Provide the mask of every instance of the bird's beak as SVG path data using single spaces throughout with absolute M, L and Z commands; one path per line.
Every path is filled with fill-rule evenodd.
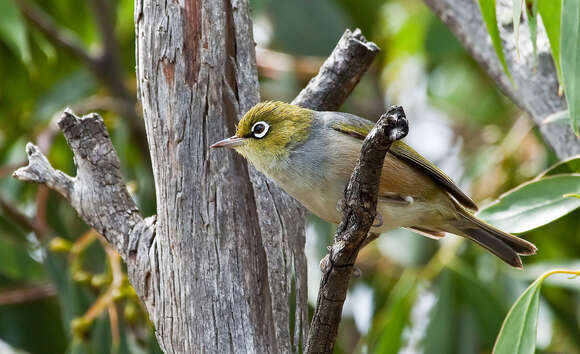
M 216 148 L 227 147 L 231 148 L 242 145 L 244 143 L 245 139 L 246 138 L 235 136 L 233 136 L 217 142 L 210 146 L 210 148 Z

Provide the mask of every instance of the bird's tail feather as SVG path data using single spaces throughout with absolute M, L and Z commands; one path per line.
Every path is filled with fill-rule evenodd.
M 453 230 L 448 231 L 465 237 L 475 242 L 489 251 L 507 263 L 517 268 L 522 268 L 522 263 L 519 255 L 532 255 L 536 253 L 537 249 L 532 243 L 500 230 L 488 224 L 472 215 L 460 207 L 459 217 L 451 222 L 450 225 Z

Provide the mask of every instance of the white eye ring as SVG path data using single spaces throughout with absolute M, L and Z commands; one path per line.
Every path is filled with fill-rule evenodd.
M 260 122 L 257 122 L 252 126 L 251 131 L 253 135 L 253 137 L 260 139 L 264 137 L 268 132 L 270 127 L 267 123 L 263 121 L 258 121 Z M 256 132 L 255 130 L 257 126 L 261 126 L 259 125 L 263 126 L 263 130 L 259 132 Z

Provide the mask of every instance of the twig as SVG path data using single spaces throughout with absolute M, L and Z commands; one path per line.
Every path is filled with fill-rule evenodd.
M 344 301 L 346 297 L 349 282 L 358 253 L 363 244 L 376 216 L 377 194 L 385 156 L 393 142 L 406 136 L 408 129 L 408 124 L 402 106 L 393 106 L 378 121 L 363 143 L 360 157 L 345 190 L 345 202 L 343 208 L 344 215 L 336 233 L 334 243 L 331 247 L 318 294 L 318 300 L 307 342 L 305 353 L 332 353 L 340 321 Z
M 27 302 L 55 296 L 57 292 L 55 286 L 52 284 L 42 284 L 40 285 L 30 286 L 18 289 L 8 290 L 0 292 L 0 306 L 4 306 L 8 305 L 19 304 Z
M 1 197 L 0 198 L 0 210 L 3 210 L 8 217 L 22 227 L 27 231 L 31 231 L 35 233 L 40 237 L 44 235 L 44 231 L 37 223 L 34 219 L 25 214 L 20 211 L 10 203 Z
M 347 29 L 342 36 L 331 54 L 323 63 L 317 76 L 313 78 L 291 103 L 315 110 L 336 110 L 344 101 L 374 60 L 380 49 L 373 43 L 366 40 L 358 28 L 353 32 Z M 279 205 L 284 205 L 284 209 L 301 210 L 301 215 L 287 213 L 281 214 L 288 217 L 283 223 L 284 227 L 295 243 L 292 248 L 294 253 L 296 269 L 302 276 L 298 277 L 295 285 L 297 294 L 296 313 L 296 321 L 294 337 L 294 347 L 296 352 L 300 352 L 300 348 L 306 342 L 308 330 L 308 312 L 306 274 L 306 260 L 303 252 L 304 246 L 304 210 L 300 205 L 277 187 L 257 173 L 252 176 L 252 183 L 258 185 L 269 184 L 268 191 Z M 275 206 L 266 206 L 267 211 L 273 210 Z M 286 327 L 288 323 L 280 323 L 282 330 Z M 300 215 L 300 222 L 296 221 Z M 255 177 L 258 183 L 253 182 Z

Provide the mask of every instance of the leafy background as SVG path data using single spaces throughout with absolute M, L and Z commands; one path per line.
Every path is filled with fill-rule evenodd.
M 523 292 L 502 331 L 535 344 L 538 352 L 580 353 L 580 280 L 568 279 L 568 274 L 557 274 L 535 281 L 544 272 L 558 268 L 580 270 L 580 199 L 563 195 L 580 193 L 580 164 L 576 158 L 539 175 L 558 160 L 526 116 L 505 97 L 441 22 L 418 0 L 373 0 L 358 2 L 343 0 L 253 0 L 252 5 L 262 98 L 290 101 L 316 71 L 345 29 L 358 27 L 384 51 L 341 109 L 372 119 L 379 116 L 387 104 L 403 104 L 412 124 L 407 141 L 451 176 L 483 206 L 515 187 L 524 184 L 479 215 L 514 232 L 521 232 L 540 249 L 536 256 L 525 258 L 525 271 L 513 270 L 472 244 L 450 235 L 438 243 L 403 230 L 390 231 L 361 252 L 358 263 L 363 275 L 351 284 L 335 352 L 420 353 L 490 353 L 509 308 Z M 149 321 L 127 280 L 118 256 L 76 216 L 75 212 L 54 192 L 10 179 L 11 172 L 25 161 L 24 147 L 27 141 L 37 141 L 57 168 L 74 175 L 71 152 L 54 126 L 54 118 L 68 105 L 78 113 L 97 111 L 103 115 L 117 149 L 130 190 L 145 216 L 155 213 L 155 195 L 147 151 L 140 138 L 138 110 L 131 109 L 135 95 L 133 4 L 132 0 L 109 1 L 114 19 L 115 57 L 121 73 L 113 78 L 123 83 L 127 92 L 119 92 L 83 58 L 57 45 L 32 21 L 25 20 L 32 12 L 50 18 L 92 56 L 99 55 L 102 45 L 100 29 L 92 2 L 2 0 L 0 10 L 0 352 L 59 353 L 142 353 L 159 352 Z M 332 238 L 334 227 L 311 215 L 307 230 L 307 253 L 309 261 L 309 297 L 313 306 L 319 281 L 318 263 Z M 550 27 L 558 13 L 537 20 Z M 550 3 L 539 0 L 540 17 L 544 16 Z M 568 102 L 580 96 L 571 94 L 564 81 Z M 532 346 L 519 346 L 522 352 L 534 352 Z M 563 49 L 559 53 L 562 61 L 571 56 Z M 506 343 L 507 352 L 514 349 L 514 343 Z M 495 350 L 502 352 L 501 336 Z M 518 320 L 518 313 L 533 314 Z M 528 16 L 524 15 L 522 25 L 528 25 Z M 559 120 L 547 124 L 570 124 Z

